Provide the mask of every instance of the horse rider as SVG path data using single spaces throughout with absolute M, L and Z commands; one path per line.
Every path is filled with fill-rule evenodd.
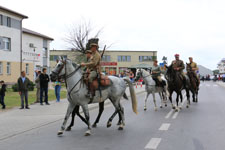
M 189 71 L 193 72 L 194 78 L 196 79 L 198 86 L 200 83 L 200 81 L 196 73 L 196 71 L 198 71 L 197 63 L 193 62 L 193 58 L 191 57 L 189 57 L 189 65 L 190 65 L 192 70 Z
M 161 74 L 161 70 L 157 63 L 159 62 L 156 60 L 154 60 L 152 69 L 151 70 L 152 77 L 154 81 L 155 81 L 157 86 L 161 85 L 160 84 L 161 81 L 162 83 Z
M 186 85 L 186 78 L 183 72 L 183 71 L 185 68 L 183 61 L 179 59 L 179 54 L 175 54 L 175 59 L 176 60 L 172 61 L 172 66 L 174 70 L 180 73 L 180 76 L 183 81 L 184 85 Z
M 85 63 L 81 63 L 81 66 L 84 67 L 85 65 L 90 72 L 89 76 L 88 77 L 88 94 L 87 92 L 86 96 L 92 99 L 95 95 L 94 87 L 92 85 L 93 80 L 97 77 L 98 73 L 100 73 L 100 66 L 101 56 L 97 50 L 98 48 L 98 44 L 94 43 L 91 43 L 90 45 L 90 49 L 92 53 L 92 55 L 89 60 L 90 60 L 89 62 Z

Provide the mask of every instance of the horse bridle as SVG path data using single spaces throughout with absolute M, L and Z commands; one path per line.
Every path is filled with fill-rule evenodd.
M 59 70 L 58 73 L 53 71 L 52 72 L 52 73 L 57 75 L 58 76 L 61 72 L 65 65 L 65 74 L 60 76 L 59 77 L 63 76 L 65 79 L 66 80 L 75 74 L 81 67 L 82 66 L 78 66 L 73 72 L 68 75 L 66 75 L 66 60 L 61 62 L 63 62 L 63 65 L 61 65 Z
M 65 78 L 65 83 L 67 88 L 67 81 L 66 80 L 74 75 L 81 67 L 81 65 L 78 66 L 73 72 L 68 75 L 66 75 L 66 64 L 66 60 L 61 62 L 63 62 L 63 64 L 59 70 L 58 73 L 57 73 L 53 71 L 52 72 L 52 73 L 57 75 L 60 74 L 60 73 L 65 66 L 65 74 L 63 75 L 59 76 L 61 77 L 62 76 Z M 71 89 L 68 93 L 70 100 L 71 98 L 70 94 L 73 90 L 78 84 L 82 79 L 82 76 L 77 82 Z M 80 89 L 77 91 L 76 91 L 77 93 Z

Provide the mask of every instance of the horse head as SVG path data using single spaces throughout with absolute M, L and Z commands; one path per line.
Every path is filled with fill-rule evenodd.
M 142 73 L 142 69 L 137 69 L 135 79 L 135 81 L 137 81 L 143 76 Z
M 176 72 L 173 68 L 171 64 L 170 66 L 166 66 L 167 70 L 166 71 L 165 78 L 169 81 L 167 82 L 172 82 L 174 79 L 176 75 Z
M 65 78 L 65 77 L 67 73 L 67 69 L 66 71 L 67 66 L 74 66 L 72 67 L 77 68 L 78 65 L 77 64 L 73 64 L 71 60 L 61 57 L 60 57 L 58 62 L 55 67 L 52 71 L 52 73 L 50 75 L 51 81 L 56 81 L 57 78 Z

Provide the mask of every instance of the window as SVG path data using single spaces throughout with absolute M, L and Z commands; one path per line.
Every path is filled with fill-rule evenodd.
M 0 14 L 0 25 L 3 25 L 3 15 Z
M 7 74 L 10 75 L 11 73 L 11 63 L 9 62 L 7 62 Z
M 26 74 L 29 75 L 29 64 L 26 64 Z
M 0 74 L 3 74 L 3 66 L 1 61 L 0 64 Z
M 131 60 L 131 56 L 118 56 L 118 61 L 121 62 L 130 62 Z
M 103 55 L 102 59 L 100 59 L 104 62 L 110 62 L 111 60 L 111 59 L 110 55 Z
M 47 48 L 44 48 L 43 46 L 42 54 L 43 52 L 43 57 L 47 57 Z
M 11 27 L 11 18 L 9 17 L 7 17 L 7 26 L 10 27 Z
M 7 50 L 10 51 L 11 49 L 11 42 L 10 38 L 3 37 L 2 40 L 3 43 L 0 44 L 3 49 L 3 50 Z M 2 44 L 4 45 L 1 45 Z
M 139 62 L 153 61 L 153 56 L 139 56 Z

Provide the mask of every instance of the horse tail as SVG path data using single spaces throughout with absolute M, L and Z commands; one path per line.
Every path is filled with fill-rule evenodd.
M 136 95 L 132 82 L 127 78 L 123 78 L 124 82 L 125 80 L 127 84 L 128 84 L 130 92 L 132 102 L 132 106 L 133 112 L 136 112 L 134 113 L 138 114 L 137 109 L 137 100 Z
M 123 95 L 123 99 L 124 97 L 127 101 L 128 99 L 128 97 L 125 92 Z

